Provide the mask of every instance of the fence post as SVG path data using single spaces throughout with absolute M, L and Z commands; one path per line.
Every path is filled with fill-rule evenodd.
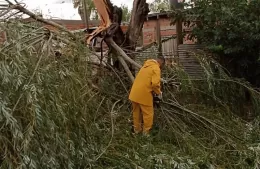
M 181 20 L 177 20 L 176 22 L 176 26 L 177 42 L 177 63 L 179 66 L 179 51 L 178 53 L 179 45 L 182 44 L 183 44 L 182 28 L 182 22 Z M 170 6 L 172 10 L 177 9 L 181 9 L 183 8 L 181 4 L 184 0 L 171 0 L 169 1 L 170 5 Z
M 157 36 L 158 50 L 158 55 L 161 56 L 162 56 L 162 48 L 161 35 L 160 22 L 160 18 L 159 14 L 157 14 L 156 27 Z

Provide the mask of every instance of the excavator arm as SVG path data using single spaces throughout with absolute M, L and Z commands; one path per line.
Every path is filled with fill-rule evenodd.
M 101 19 L 101 21 L 99 27 L 94 31 L 86 37 L 86 41 L 88 45 L 90 45 L 92 40 L 96 37 L 100 35 L 101 34 L 109 28 L 112 28 L 114 30 L 118 28 L 119 27 L 116 27 L 114 23 L 112 23 L 111 15 L 112 17 L 113 15 L 113 11 L 110 10 L 109 5 L 107 0 L 93 0 L 93 2 Z

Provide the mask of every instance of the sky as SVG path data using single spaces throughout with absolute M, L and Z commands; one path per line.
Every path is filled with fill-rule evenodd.
M 77 10 L 73 8 L 72 0 L 21 0 L 18 2 L 24 2 L 22 3 L 26 4 L 26 8 L 35 12 L 41 12 L 45 18 L 60 19 L 76 19 L 74 20 L 80 19 L 80 15 L 79 17 Z M 111 0 L 111 2 L 115 5 L 119 6 L 122 4 L 123 4 L 127 5 L 130 9 L 132 8 L 133 0 Z M 147 0 L 148 3 L 152 2 L 154 0 Z

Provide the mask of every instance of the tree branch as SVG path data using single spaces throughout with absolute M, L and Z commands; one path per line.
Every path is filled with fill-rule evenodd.
M 157 44 L 157 42 L 154 42 L 150 43 L 145 46 L 144 46 L 141 48 L 137 50 L 135 51 L 137 52 L 142 52 L 148 49 Z
M 143 27 L 144 22 L 146 19 L 147 15 L 149 12 L 149 6 L 146 2 L 146 0 L 134 0 L 133 3 L 133 7 L 131 15 L 131 18 L 127 33 L 128 40 L 127 44 L 131 46 L 130 47 L 131 49 L 135 49 L 137 42 Z
M 134 77 L 131 72 L 128 66 L 124 60 L 123 58 L 118 55 L 119 56 L 117 56 L 119 60 L 126 72 L 128 76 L 132 82 L 133 84 L 134 80 Z
M 105 40 L 107 43 L 108 44 L 112 47 L 121 55 L 123 59 L 127 61 L 137 68 L 140 69 L 142 66 L 137 63 L 129 57 L 128 57 L 124 51 L 114 42 L 112 38 L 106 38 Z
M 23 13 L 26 14 L 32 18 L 43 23 L 47 24 L 64 31 L 68 33 L 71 37 L 75 38 L 75 35 L 70 31 L 64 27 L 54 22 L 45 20 L 45 19 L 41 17 L 36 15 L 22 6 L 18 4 L 14 4 L 8 0 L 5 1 L 8 2 L 10 6 L 10 8 L 18 10 Z
M 6 8 L 5 11 L 1 12 L 0 17 L 1 17 L 5 15 L 10 12 L 10 11 L 14 9 L 13 7 L 9 7 L 11 8 Z

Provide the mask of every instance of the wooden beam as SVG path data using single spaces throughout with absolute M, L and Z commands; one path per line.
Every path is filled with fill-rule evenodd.
M 176 27 L 177 41 L 177 45 L 183 44 L 182 28 L 182 21 L 180 20 L 179 19 L 176 23 Z
M 160 22 L 160 18 L 158 14 L 157 16 L 156 25 L 157 39 L 158 48 L 159 56 L 162 56 L 162 46 L 161 37 Z

